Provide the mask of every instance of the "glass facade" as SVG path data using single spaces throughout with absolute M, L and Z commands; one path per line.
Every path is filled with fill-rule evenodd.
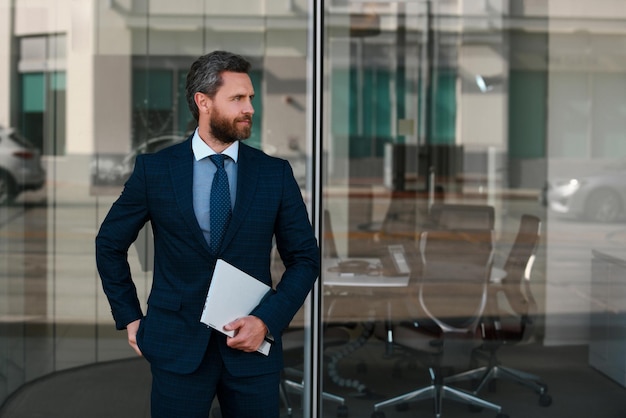
M 398 1 L 374 0 L 233 0 L 229 2 L 148 0 L 11 1 L 0 9 L 0 156 L 0 362 L 0 405 L 25 384 L 66 369 L 133 357 L 124 334 L 115 330 L 95 266 L 94 239 L 100 223 L 131 172 L 136 154 L 155 151 L 182 140 L 194 129 L 184 90 L 186 70 L 197 56 L 219 48 L 245 55 L 253 64 L 255 120 L 249 144 L 291 162 L 324 254 L 320 281 L 284 336 L 295 348 L 286 353 L 285 390 L 294 417 L 350 416 L 397 417 L 433 413 L 428 389 L 395 403 L 385 401 L 429 385 L 460 388 L 487 402 L 471 415 L 494 416 L 500 411 L 512 416 L 557 417 L 618 416 L 623 410 L 626 340 L 625 230 L 626 212 L 626 9 L 619 1 L 447 0 Z M 140 298 L 144 305 L 151 286 L 152 260 L 150 229 L 144 229 L 128 256 Z M 460 310 L 472 293 L 466 285 L 476 266 L 467 264 L 470 252 L 488 246 L 478 309 Z M 458 268 L 434 309 L 426 298 L 434 288 L 426 286 L 438 265 Z M 435 261 L 437 237 L 444 232 L 468 235 L 475 245 L 466 250 L 449 244 L 444 262 Z M 537 221 L 538 240 L 524 257 L 518 255 L 520 237 L 531 220 Z M 530 388 L 505 382 L 508 367 L 532 373 Z M 480 382 L 488 369 L 465 380 L 450 375 L 492 365 L 498 383 Z M 467 416 L 467 410 L 448 394 L 442 405 L 447 416 Z M 17 145 L 10 138 L 13 127 L 30 143 Z M 457 347 L 460 361 L 449 367 L 447 354 Z M 276 256 L 272 272 L 279 281 L 282 265 Z M 456 318 L 454 333 L 438 322 Z M 575 402 L 562 398 L 578 392 Z

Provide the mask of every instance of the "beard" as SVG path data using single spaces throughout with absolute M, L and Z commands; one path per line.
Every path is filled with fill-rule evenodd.
M 231 120 L 223 116 L 218 112 L 214 112 L 209 123 L 211 134 L 218 140 L 225 144 L 229 144 L 239 140 L 244 140 L 250 137 L 251 134 L 252 120 L 251 116 L 244 116 Z M 242 121 L 249 121 L 249 125 L 238 126 L 238 122 Z

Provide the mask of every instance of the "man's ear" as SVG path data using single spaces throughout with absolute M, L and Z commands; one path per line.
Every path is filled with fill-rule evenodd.
M 212 101 L 211 100 L 205 93 L 200 92 L 196 92 L 194 95 L 194 100 L 198 108 L 200 113 L 206 113 L 210 110 Z

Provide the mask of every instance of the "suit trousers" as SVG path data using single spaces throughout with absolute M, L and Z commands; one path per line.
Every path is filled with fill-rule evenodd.
M 226 344 L 224 335 L 214 332 L 208 345 L 203 361 L 197 370 L 189 374 L 177 374 L 152 366 L 151 418 L 160 418 L 184 417 L 189 418 L 208 418 L 212 404 L 216 395 L 219 402 L 222 418 L 279 418 L 279 393 L 280 373 L 276 373 L 247 377 L 236 377 L 231 375 L 223 363 L 218 344 Z

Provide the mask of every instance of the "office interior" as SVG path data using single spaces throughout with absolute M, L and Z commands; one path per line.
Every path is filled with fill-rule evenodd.
M 303 194 L 324 257 L 319 280 L 283 338 L 289 339 L 282 411 L 287 415 L 313 417 L 352 416 L 395 417 L 436 415 L 433 394 L 443 393 L 443 416 L 474 416 L 623 416 L 626 373 L 625 349 L 626 193 L 626 6 L 615 0 L 405 0 L 232 0 L 228 2 L 147 0 L 10 0 L 0 4 L 0 129 L 16 128 L 40 154 L 46 177 L 43 188 L 21 191 L 6 169 L 0 141 L 0 195 L 7 197 L 0 210 L 0 404 L 6 407 L 32 383 L 74 370 L 127 361 L 134 356 L 122 332 L 116 331 L 95 268 L 93 238 L 132 169 L 135 156 L 184 140 L 193 128 L 184 93 L 186 70 L 198 55 L 221 48 L 242 54 L 252 62 L 251 78 L 255 87 L 253 132 L 247 143 L 290 162 Z M 147 227 L 129 252 L 129 261 L 144 308 L 151 283 L 151 233 Z M 518 385 L 507 380 L 509 368 L 525 371 Z M 281 259 L 273 252 L 275 279 L 280 280 Z M 563 397 L 575 383 L 581 387 L 575 400 Z M 441 286 L 427 286 L 443 275 L 449 281 Z M 522 242 L 523 256 L 513 260 Z M 387 402 L 411 391 L 415 395 Z

